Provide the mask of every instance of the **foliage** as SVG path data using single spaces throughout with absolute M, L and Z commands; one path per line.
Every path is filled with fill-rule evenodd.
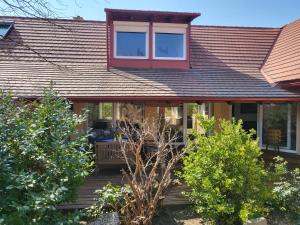
M 90 207 L 86 210 L 86 216 L 91 219 L 97 218 L 102 215 L 106 213 L 117 212 L 121 215 L 123 214 L 122 210 L 126 203 L 125 196 L 127 194 L 130 192 L 128 188 L 129 187 L 122 187 L 115 185 L 115 186 L 110 183 L 109 183 L 101 189 L 94 191 L 97 195 L 96 202 Z
M 4 93 L 0 93 L 0 200 L 0 224 L 74 224 L 78 217 L 75 215 L 63 216 L 57 209 L 57 205 L 74 199 L 78 188 L 90 171 L 91 165 L 86 137 L 77 133 L 77 126 L 84 121 L 85 116 L 78 116 L 72 113 L 69 102 L 59 97 L 57 93 L 51 89 L 45 91 L 44 97 L 37 101 L 29 102 L 25 102 L 14 100 L 12 96 Z
M 269 218 L 272 220 L 285 219 L 293 224 L 300 224 L 300 172 L 299 168 L 291 170 L 288 169 L 286 161 L 279 157 L 275 157 L 275 162 L 269 170 L 268 183 L 271 184 L 271 188 L 272 190 L 268 199 L 266 207 L 269 209 L 270 213 Z
M 188 154 L 184 159 L 184 165 L 181 175 L 192 191 L 185 193 L 195 206 L 196 210 L 206 220 L 212 221 L 216 224 L 241 224 L 251 217 L 261 213 L 265 210 L 263 204 L 267 191 L 264 184 L 265 184 L 266 173 L 263 162 L 260 157 L 262 153 L 258 145 L 257 140 L 253 139 L 254 130 L 248 133 L 242 129 L 242 122 L 220 120 L 216 131 L 212 129 L 216 126 L 216 122 L 214 118 L 208 119 L 198 115 L 200 126 L 203 130 L 200 132 L 193 130 L 193 141 L 190 140 L 187 146 Z

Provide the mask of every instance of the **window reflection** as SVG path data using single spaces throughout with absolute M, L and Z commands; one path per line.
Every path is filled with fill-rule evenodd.
M 168 33 L 155 33 L 155 57 L 164 57 L 179 58 L 183 58 L 184 56 L 184 34 Z
M 117 32 L 116 42 L 116 52 L 117 56 L 138 57 L 146 57 L 146 32 Z
M 290 150 L 296 150 L 296 114 L 297 110 L 296 108 L 296 104 L 263 104 L 263 144 L 268 145 L 277 145 L 281 147 L 284 147 Z
M 117 120 L 120 121 L 128 121 L 136 123 L 140 123 L 143 122 L 144 108 L 144 104 L 142 103 L 118 103 L 117 108 Z
M 91 132 L 90 141 L 99 141 L 105 139 L 113 139 L 114 137 L 113 124 L 113 103 L 88 103 L 88 107 L 87 107 L 89 111 L 88 114 L 88 125 L 91 130 L 92 128 Z
M 163 108 L 164 112 L 164 119 L 166 123 L 170 126 L 172 132 L 178 136 L 177 141 L 178 142 L 183 142 L 183 105 L 178 105 L 180 106 L 165 107 Z

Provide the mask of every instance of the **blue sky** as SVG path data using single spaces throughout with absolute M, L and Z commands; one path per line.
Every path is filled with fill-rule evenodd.
M 199 12 L 203 15 L 194 21 L 193 24 L 218 25 L 247 26 L 255 26 L 278 27 L 290 22 L 296 19 L 300 18 L 300 0 L 52 0 L 53 4 L 59 9 L 59 15 L 63 17 L 71 17 L 75 15 L 80 15 L 86 19 L 97 20 L 105 20 L 104 8 L 114 8 L 131 9 L 152 10 L 180 11 L 193 12 Z

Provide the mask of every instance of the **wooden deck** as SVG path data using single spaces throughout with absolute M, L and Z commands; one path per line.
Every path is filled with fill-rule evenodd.
M 58 208 L 65 209 L 81 209 L 86 208 L 92 205 L 96 201 L 93 199 L 97 196 L 94 194 L 95 190 L 99 189 L 104 186 L 109 182 L 113 184 L 120 185 L 125 183 L 122 176 L 118 173 L 114 171 L 113 174 L 110 170 L 101 175 L 94 175 L 87 178 L 85 184 L 80 188 L 78 198 L 76 202 L 72 203 L 64 204 Z M 187 188 L 183 185 L 178 185 L 178 186 L 171 188 L 167 194 L 163 202 L 164 205 L 181 205 L 188 204 L 187 200 L 183 197 L 181 193 Z
M 298 155 L 291 153 L 279 152 L 268 150 L 269 151 L 263 150 L 263 156 L 264 160 L 268 163 L 268 162 L 272 162 L 274 157 L 279 156 L 283 158 L 288 162 L 288 166 L 291 168 L 300 167 L 300 155 Z
M 87 178 L 85 183 L 80 189 L 77 201 L 73 203 L 65 204 L 59 208 L 66 209 L 80 209 L 88 207 L 94 203 L 94 199 L 96 196 L 94 193 L 95 190 L 99 189 L 104 186 L 108 183 L 117 184 L 119 185 L 124 184 L 123 178 L 119 171 L 115 169 L 116 170 L 111 170 L 103 171 L 102 174 L 94 175 Z M 172 188 L 170 190 L 167 194 L 164 200 L 163 205 L 181 205 L 188 204 L 187 200 L 183 197 L 181 193 L 188 188 L 184 185 L 180 185 Z M 300 167 L 300 156 L 293 154 L 279 152 L 279 153 L 272 151 L 264 151 L 263 156 L 266 162 L 271 162 L 274 157 L 278 155 L 285 158 L 288 162 L 290 167 L 292 168 L 296 167 Z

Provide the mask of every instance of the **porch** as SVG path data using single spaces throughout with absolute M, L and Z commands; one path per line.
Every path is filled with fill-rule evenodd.
M 125 183 L 124 179 L 120 172 L 121 171 L 113 170 L 108 170 L 102 173 L 103 174 L 92 175 L 87 178 L 84 184 L 80 188 L 77 200 L 74 202 L 62 205 L 59 209 L 81 209 L 86 208 L 90 206 L 95 202 L 94 198 L 96 197 L 95 190 L 100 189 L 104 186 L 109 183 L 116 185 L 121 185 Z M 163 205 L 185 205 L 189 202 L 183 197 L 181 193 L 187 189 L 185 185 L 181 184 L 173 187 L 167 193 L 163 202 Z
M 103 171 L 99 174 L 93 175 L 87 178 L 85 184 L 80 188 L 78 198 L 75 202 L 62 205 L 60 208 L 63 209 L 82 209 L 91 206 L 95 201 L 94 199 L 96 196 L 94 192 L 109 183 L 117 185 L 121 185 L 125 183 L 125 181 L 122 176 L 119 169 L 113 168 L 115 169 L 108 169 Z M 188 188 L 184 184 L 180 184 L 172 187 L 167 193 L 163 202 L 163 205 L 169 206 L 170 205 L 184 205 L 189 204 L 187 200 L 180 194 Z M 279 153 L 272 151 L 268 150 L 267 152 L 265 149 L 263 157 L 266 162 L 271 162 L 274 156 L 279 156 L 283 157 L 288 161 L 288 165 L 292 168 L 300 165 L 300 156 L 295 154 L 280 152 Z
M 255 136 L 259 137 L 259 144 L 262 149 L 273 150 L 295 154 L 299 154 L 300 150 L 300 104 L 291 102 L 276 102 L 272 103 L 268 102 L 253 103 L 233 102 L 209 102 L 203 103 L 195 102 L 191 103 L 179 102 L 111 102 L 88 102 L 84 103 L 74 103 L 74 109 L 75 113 L 79 113 L 83 108 L 89 108 L 88 122 L 80 128 L 85 129 L 91 129 L 91 136 L 89 141 L 94 145 L 94 149 L 96 156 L 96 163 L 102 166 L 117 165 L 121 163 L 118 159 L 120 154 L 118 144 L 115 140 L 118 133 L 119 126 L 126 120 L 134 121 L 133 125 L 138 127 L 140 123 L 145 122 L 153 123 L 155 121 L 161 120 L 168 123 L 173 131 L 179 134 L 176 143 L 184 145 L 187 135 L 194 129 L 198 129 L 197 122 L 196 113 L 200 113 L 209 117 L 214 116 L 216 120 L 223 119 L 231 120 L 234 118 L 237 120 L 241 119 L 243 122 L 243 128 L 247 131 L 254 129 L 256 132 Z
M 223 118 L 231 120 L 233 117 L 244 120 L 244 130 L 255 129 L 260 140 L 259 144 L 263 150 L 263 157 L 266 162 L 271 162 L 274 157 L 279 155 L 287 160 L 291 168 L 299 167 L 300 163 L 299 148 L 299 127 L 300 115 L 299 104 L 293 103 L 260 104 L 254 103 L 236 103 L 232 104 L 224 103 L 206 103 L 204 104 L 196 103 L 103 103 L 91 103 L 87 104 L 83 104 L 79 107 L 75 105 L 74 111 L 79 112 L 82 108 L 87 106 L 91 109 L 88 122 L 86 126 L 92 128 L 94 135 L 90 141 L 94 144 L 95 158 L 97 169 L 95 174 L 87 178 L 85 183 L 80 189 L 78 198 L 76 202 L 63 205 L 61 208 L 68 209 L 86 208 L 94 202 L 95 195 L 94 191 L 101 188 L 108 183 L 123 185 L 125 182 L 120 172 L 120 168 L 125 165 L 120 156 L 119 145 L 113 138 L 115 130 L 111 129 L 116 125 L 116 121 L 121 121 L 129 117 L 138 122 L 147 119 L 155 119 L 160 116 L 171 124 L 173 129 L 176 129 L 180 135 L 178 141 L 184 144 L 184 137 L 189 133 L 190 129 L 197 128 L 193 109 L 208 116 L 213 116 L 217 119 Z M 177 205 L 188 204 L 187 200 L 181 195 L 182 191 L 186 190 L 186 186 L 182 184 L 172 187 L 168 192 L 163 202 L 164 205 Z M 270 141 L 270 132 L 273 136 L 272 130 L 277 130 L 272 144 Z

